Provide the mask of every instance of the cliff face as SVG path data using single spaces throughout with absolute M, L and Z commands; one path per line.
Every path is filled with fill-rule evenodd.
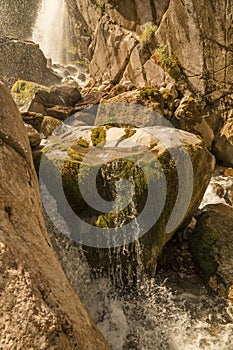
M 81 59 L 88 59 L 90 63 L 90 72 L 96 78 L 101 80 L 109 79 L 115 82 L 119 81 L 129 61 L 134 48 L 139 44 L 139 34 L 143 31 L 143 27 L 146 23 L 157 24 L 159 23 L 169 4 L 169 0 L 158 2 L 154 0 L 135 0 L 120 1 L 112 0 L 108 1 L 102 0 L 98 1 L 94 0 L 86 0 L 80 1 L 70 0 L 66 0 L 75 31 L 79 49 L 79 55 Z M 151 53 L 147 52 L 143 54 L 148 59 Z
M 232 24 L 233 0 L 114 0 L 66 0 L 77 43 L 77 52 L 79 59 L 89 64 L 91 74 L 98 80 L 112 80 L 117 83 L 122 79 L 131 81 L 138 86 L 143 86 L 148 79 L 148 64 L 145 66 L 158 45 L 164 45 L 168 54 L 172 54 L 181 65 L 190 85 L 191 89 L 207 97 L 212 103 L 223 96 L 229 95 L 232 89 L 233 61 L 233 29 Z M 20 1 L 6 1 L 0 0 L 2 35 L 14 35 L 18 38 L 29 38 L 35 19 L 39 4 L 33 0 L 24 0 L 23 7 Z M 27 19 L 22 25 L 22 17 Z
M 213 101 L 230 92 L 232 88 L 233 60 L 233 32 L 232 23 L 233 1 L 229 0 L 222 1 L 218 0 L 166 0 L 162 1 L 150 0 L 143 1 L 139 0 L 116 1 L 92 0 L 66 0 L 75 28 L 77 39 L 80 44 L 80 57 L 90 59 L 90 73 L 100 80 L 108 79 L 119 82 L 123 76 L 131 80 L 139 86 L 145 78 L 144 65 L 151 55 L 158 44 L 164 45 L 168 53 L 173 55 L 181 65 L 192 89 L 205 95 Z M 155 33 L 147 45 L 140 45 L 145 31 L 153 31 L 153 26 L 157 26 Z M 140 79 L 137 79 L 140 74 L 135 74 L 134 65 L 141 74 Z
M 169 47 L 168 48 L 177 58 L 181 64 L 189 80 L 194 88 L 202 93 L 206 93 L 214 99 L 221 96 L 222 91 L 228 92 L 232 86 L 233 60 L 233 49 L 232 45 L 233 39 L 232 15 L 233 7 L 233 0 L 227 0 L 222 1 L 202 0 L 187 0 L 183 1 L 179 0 L 171 0 L 169 7 L 159 27 L 157 38 Z

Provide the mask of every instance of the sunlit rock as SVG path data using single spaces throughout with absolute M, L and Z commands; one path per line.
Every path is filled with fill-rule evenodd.
M 37 130 L 32 127 L 33 126 L 25 123 L 24 124 L 24 125 L 26 129 L 29 140 L 31 146 L 34 147 L 39 146 L 42 138 L 40 134 Z

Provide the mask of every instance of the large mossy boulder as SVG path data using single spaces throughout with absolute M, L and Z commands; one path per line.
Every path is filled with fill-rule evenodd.
M 197 264 L 201 276 L 206 284 L 215 292 L 221 296 L 227 296 L 229 288 L 233 285 L 233 276 L 232 272 L 233 262 L 233 208 L 227 205 L 221 203 L 217 204 L 211 204 L 204 207 L 198 219 L 196 227 L 194 231 L 190 236 L 190 243 L 193 256 Z
M 0 348 L 5 350 L 16 349 L 62 349 L 71 350 L 78 349 L 82 350 L 109 349 L 102 336 L 95 326 L 88 312 L 81 303 L 77 295 L 70 285 L 59 263 L 45 226 L 37 179 L 32 160 L 29 143 L 24 125 L 19 112 L 6 87 L 0 82 L 0 108 L 1 112 L 0 125 L 0 160 L 1 164 L 0 177 L 0 267 Z
M 67 233 L 71 238 L 84 245 L 87 257 L 93 268 L 99 270 L 104 269 L 110 271 L 116 278 L 119 265 L 124 266 L 120 273 L 123 279 L 130 275 L 135 276 L 136 271 L 139 266 L 150 274 L 154 274 L 158 256 L 166 242 L 171 238 L 176 229 L 189 220 L 193 212 L 198 208 L 210 179 L 214 165 L 214 158 L 208 151 L 199 138 L 192 134 L 169 127 L 159 126 L 137 128 L 122 126 L 105 125 L 89 127 L 75 127 L 58 136 L 51 137 L 47 146 L 43 150 L 40 164 L 37 157 L 35 161 L 41 182 L 45 183 L 50 194 L 55 198 L 59 212 L 66 220 L 71 231 Z M 44 203 L 46 207 L 47 198 Z

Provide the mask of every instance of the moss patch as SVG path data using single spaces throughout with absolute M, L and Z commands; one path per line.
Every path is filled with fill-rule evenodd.
M 85 148 L 89 148 L 89 142 L 81 137 L 78 141 L 78 145 Z
M 140 95 L 142 99 L 155 102 L 159 102 L 160 103 L 162 98 L 163 98 L 161 93 L 155 88 L 151 87 L 145 87 L 140 90 Z
M 71 148 L 69 148 L 67 152 L 68 156 L 72 159 L 78 161 L 82 161 L 82 156 L 76 151 L 75 151 Z
M 125 133 L 121 138 L 121 140 L 127 139 L 133 136 L 136 132 L 137 131 L 129 128 L 128 128 L 124 130 L 125 132 Z
M 89 142 L 81 137 L 79 139 L 73 142 L 71 146 L 68 150 L 67 152 L 68 156 L 74 160 L 78 161 L 82 161 L 82 155 L 87 153 L 89 146 Z
M 160 43 L 159 45 L 153 54 L 152 57 L 158 65 L 162 66 L 170 75 L 172 77 L 176 80 L 179 80 L 180 77 L 182 72 L 181 67 L 177 60 L 173 56 L 168 54 L 164 45 Z
M 97 146 L 98 145 L 104 144 L 106 140 L 106 131 L 104 127 L 103 126 L 99 126 L 99 127 L 92 129 L 91 139 L 92 141 L 93 146 Z
M 16 104 L 20 107 L 28 103 L 34 96 L 35 92 L 39 89 L 41 89 L 49 91 L 49 89 L 44 87 L 44 86 L 37 84 L 36 83 L 23 80 L 18 80 L 12 87 L 11 92 L 15 100 Z
M 150 22 L 149 22 L 145 24 L 145 27 L 140 37 L 140 42 L 141 44 L 144 48 L 148 46 L 154 38 L 155 37 L 155 33 L 157 29 L 157 26 Z
M 96 5 L 97 9 L 97 11 L 100 17 L 102 17 L 103 16 L 105 12 L 105 8 L 107 1 L 108 0 L 95 0 Z

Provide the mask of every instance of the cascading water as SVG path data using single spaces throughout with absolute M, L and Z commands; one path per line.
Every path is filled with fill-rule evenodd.
M 200 207 L 201 208 L 208 204 L 225 203 L 223 204 L 233 205 L 233 178 L 231 177 L 226 176 L 221 169 L 215 171 L 213 175 L 209 185 L 207 189 L 201 204 Z
M 39 45 L 41 49 L 47 58 L 51 58 L 53 63 L 66 64 L 69 62 L 68 58 L 68 54 L 70 47 L 70 26 L 68 13 L 65 1 L 63 0 L 42 0 L 41 5 L 33 31 L 32 40 Z

